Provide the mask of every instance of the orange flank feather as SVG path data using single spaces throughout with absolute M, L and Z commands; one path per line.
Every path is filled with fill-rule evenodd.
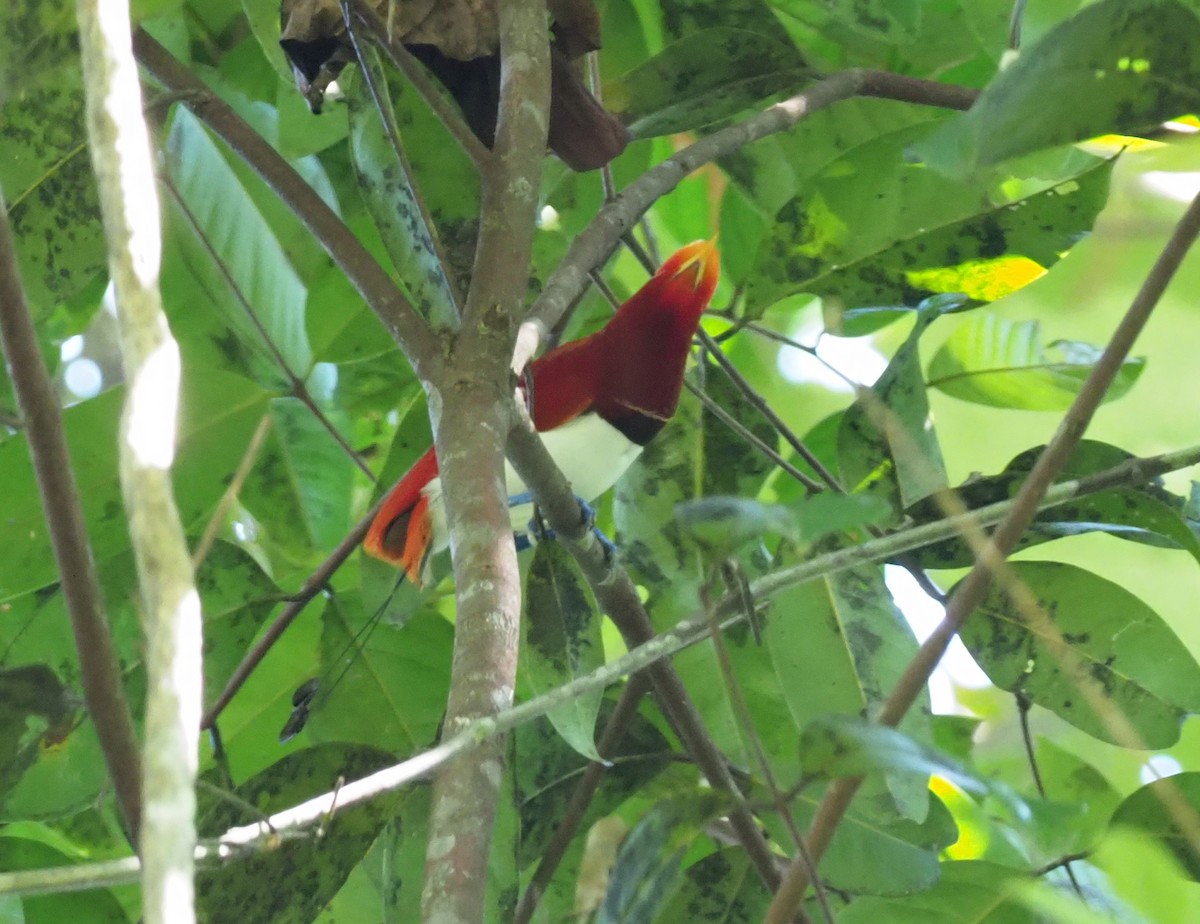
M 673 415 L 677 407 L 690 348 L 699 320 L 715 289 L 719 274 L 719 258 L 714 241 L 697 241 L 674 253 L 644 286 L 621 305 L 605 327 L 590 336 L 562 345 L 532 362 L 525 375 L 531 391 L 531 418 L 561 469 L 584 499 L 590 501 L 611 487 L 644 446 Z M 446 546 L 436 457 L 432 446 L 389 493 L 372 523 L 363 544 L 369 554 L 403 568 L 410 579 L 419 583 L 429 554 Z M 526 490 L 512 471 L 506 471 L 509 493 L 513 497 Z

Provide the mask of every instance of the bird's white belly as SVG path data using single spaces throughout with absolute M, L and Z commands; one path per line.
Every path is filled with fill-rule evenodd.
M 539 434 L 548 450 L 569 482 L 574 495 L 590 503 L 609 490 L 640 454 L 643 447 L 632 441 L 597 414 L 586 414 L 555 429 Z M 440 478 L 434 478 L 423 491 L 430 499 L 430 513 L 433 523 L 432 551 L 439 551 L 448 545 L 448 537 Z M 523 503 L 510 507 L 511 521 L 515 532 L 525 533 L 531 516 L 531 504 Z M 506 459 L 505 474 L 508 496 L 512 498 L 528 493 L 525 485 Z

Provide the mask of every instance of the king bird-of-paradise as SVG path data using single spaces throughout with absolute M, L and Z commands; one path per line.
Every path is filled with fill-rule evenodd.
M 562 345 L 533 361 L 526 372 L 532 421 L 553 457 L 579 498 L 591 502 L 608 490 L 676 411 L 693 335 L 717 284 L 720 260 L 713 241 L 698 241 L 675 252 L 640 290 L 621 305 L 605 327 L 590 336 Z M 363 544 L 368 553 L 404 569 L 411 581 L 421 582 L 430 555 L 447 547 L 449 542 L 436 457 L 432 446 L 390 491 L 370 527 Z M 523 497 L 527 489 L 507 463 L 506 481 L 509 498 Z M 513 507 L 513 528 L 519 532 L 528 520 L 528 512 Z

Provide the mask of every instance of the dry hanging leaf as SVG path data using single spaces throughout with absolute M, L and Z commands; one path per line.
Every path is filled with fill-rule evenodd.
M 495 0 L 371 0 L 370 7 L 385 21 L 389 34 L 400 41 L 439 79 L 457 101 L 472 131 L 488 146 L 493 143 L 499 94 L 498 24 Z M 590 94 L 583 80 L 581 67 L 571 62 L 600 47 L 600 21 L 592 0 L 549 0 L 553 21 L 551 105 L 548 144 L 552 151 L 577 172 L 599 168 L 621 153 L 629 141 L 625 127 Z M 353 57 L 338 0 L 281 0 L 282 47 L 292 65 L 297 86 L 314 113 L 320 112 L 326 89 Z

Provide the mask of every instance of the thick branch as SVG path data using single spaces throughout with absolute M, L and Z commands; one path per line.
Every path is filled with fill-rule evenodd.
M 122 689 L 120 667 L 110 632 L 63 429 L 61 409 L 42 356 L 20 282 L 6 206 L 0 198 L 0 337 L 21 413 L 80 663 L 85 701 L 100 741 L 108 769 L 130 837 L 136 845 L 141 822 L 140 759 L 130 711 Z
M 494 155 L 483 170 L 481 229 L 463 323 L 440 379 L 427 384 L 447 513 L 457 599 L 455 644 L 450 694 L 444 728 L 451 735 L 478 718 L 493 715 L 511 704 L 516 676 L 520 607 L 519 574 L 501 473 L 507 432 L 513 331 L 527 283 L 541 167 L 546 141 L 549 95 L 548 33 L 544 0 L 509 0 L 499 3 L 501 90 Z M 502 781 L 503 743 L 499 739 L 448 765 L 434 783 L 422 905 L 423 918 L 451 924 L 471 924 L 484 918 L 491 834 Z
M 279 154 L 235 112 L 144 30 L 139 29 L 132 38 L 138 61 L 169 90 L 178 95 L 182 102 L 254 170 L 310 231 L 395 338 L 419 376 L 439 354 L 436 338 L 383 268 L 346 227 L 340 218 Z
M 142 790 L 145 808 L 140 843 L 143 862 L 143 912 L 148 923 L 194 921 L 195 786 L 202 690 L 200 605 L 187 544 L 174 499 L 170 470 L 174 457 L 180 370 L 179 351 L 167 325 L 158 288 L 161 239 L 149 134 L 142 112 L 141 92 L 131 42 L 128 4 L 111 0 L 79 0 L 77 8 L 87 101 L 88 134 L 106 232 L 109 271 L 114 286 L 126 392 L 119 447 L 121 483 L 138 572 L 146 646 L 147 702 Z
M 1053 482 L 1075 450 L 1095 412 L 1184 257 L 1200 233 L 1200 197 L 1196 198 L 1185 213 L 1052 439 L 1038 459 L 1013 502 L 1012 507 L 985 546 L 972 569 L 948 601 L 944 619 L 925 642 L 882 707 L 877 720 L 884 725 L 896 726 L 918 698 L 955 635 L 986 594 L 994 575 L 1030 525 Z M 861 778 L 847 778 L 832 783 L 807 836 L 811 853 L 818 858 L 823 854 L 861 782 Z M 770 908 L 767 921 L 782 924 L 790 920 L 808 885 L 807 871 L 794 863 Z

